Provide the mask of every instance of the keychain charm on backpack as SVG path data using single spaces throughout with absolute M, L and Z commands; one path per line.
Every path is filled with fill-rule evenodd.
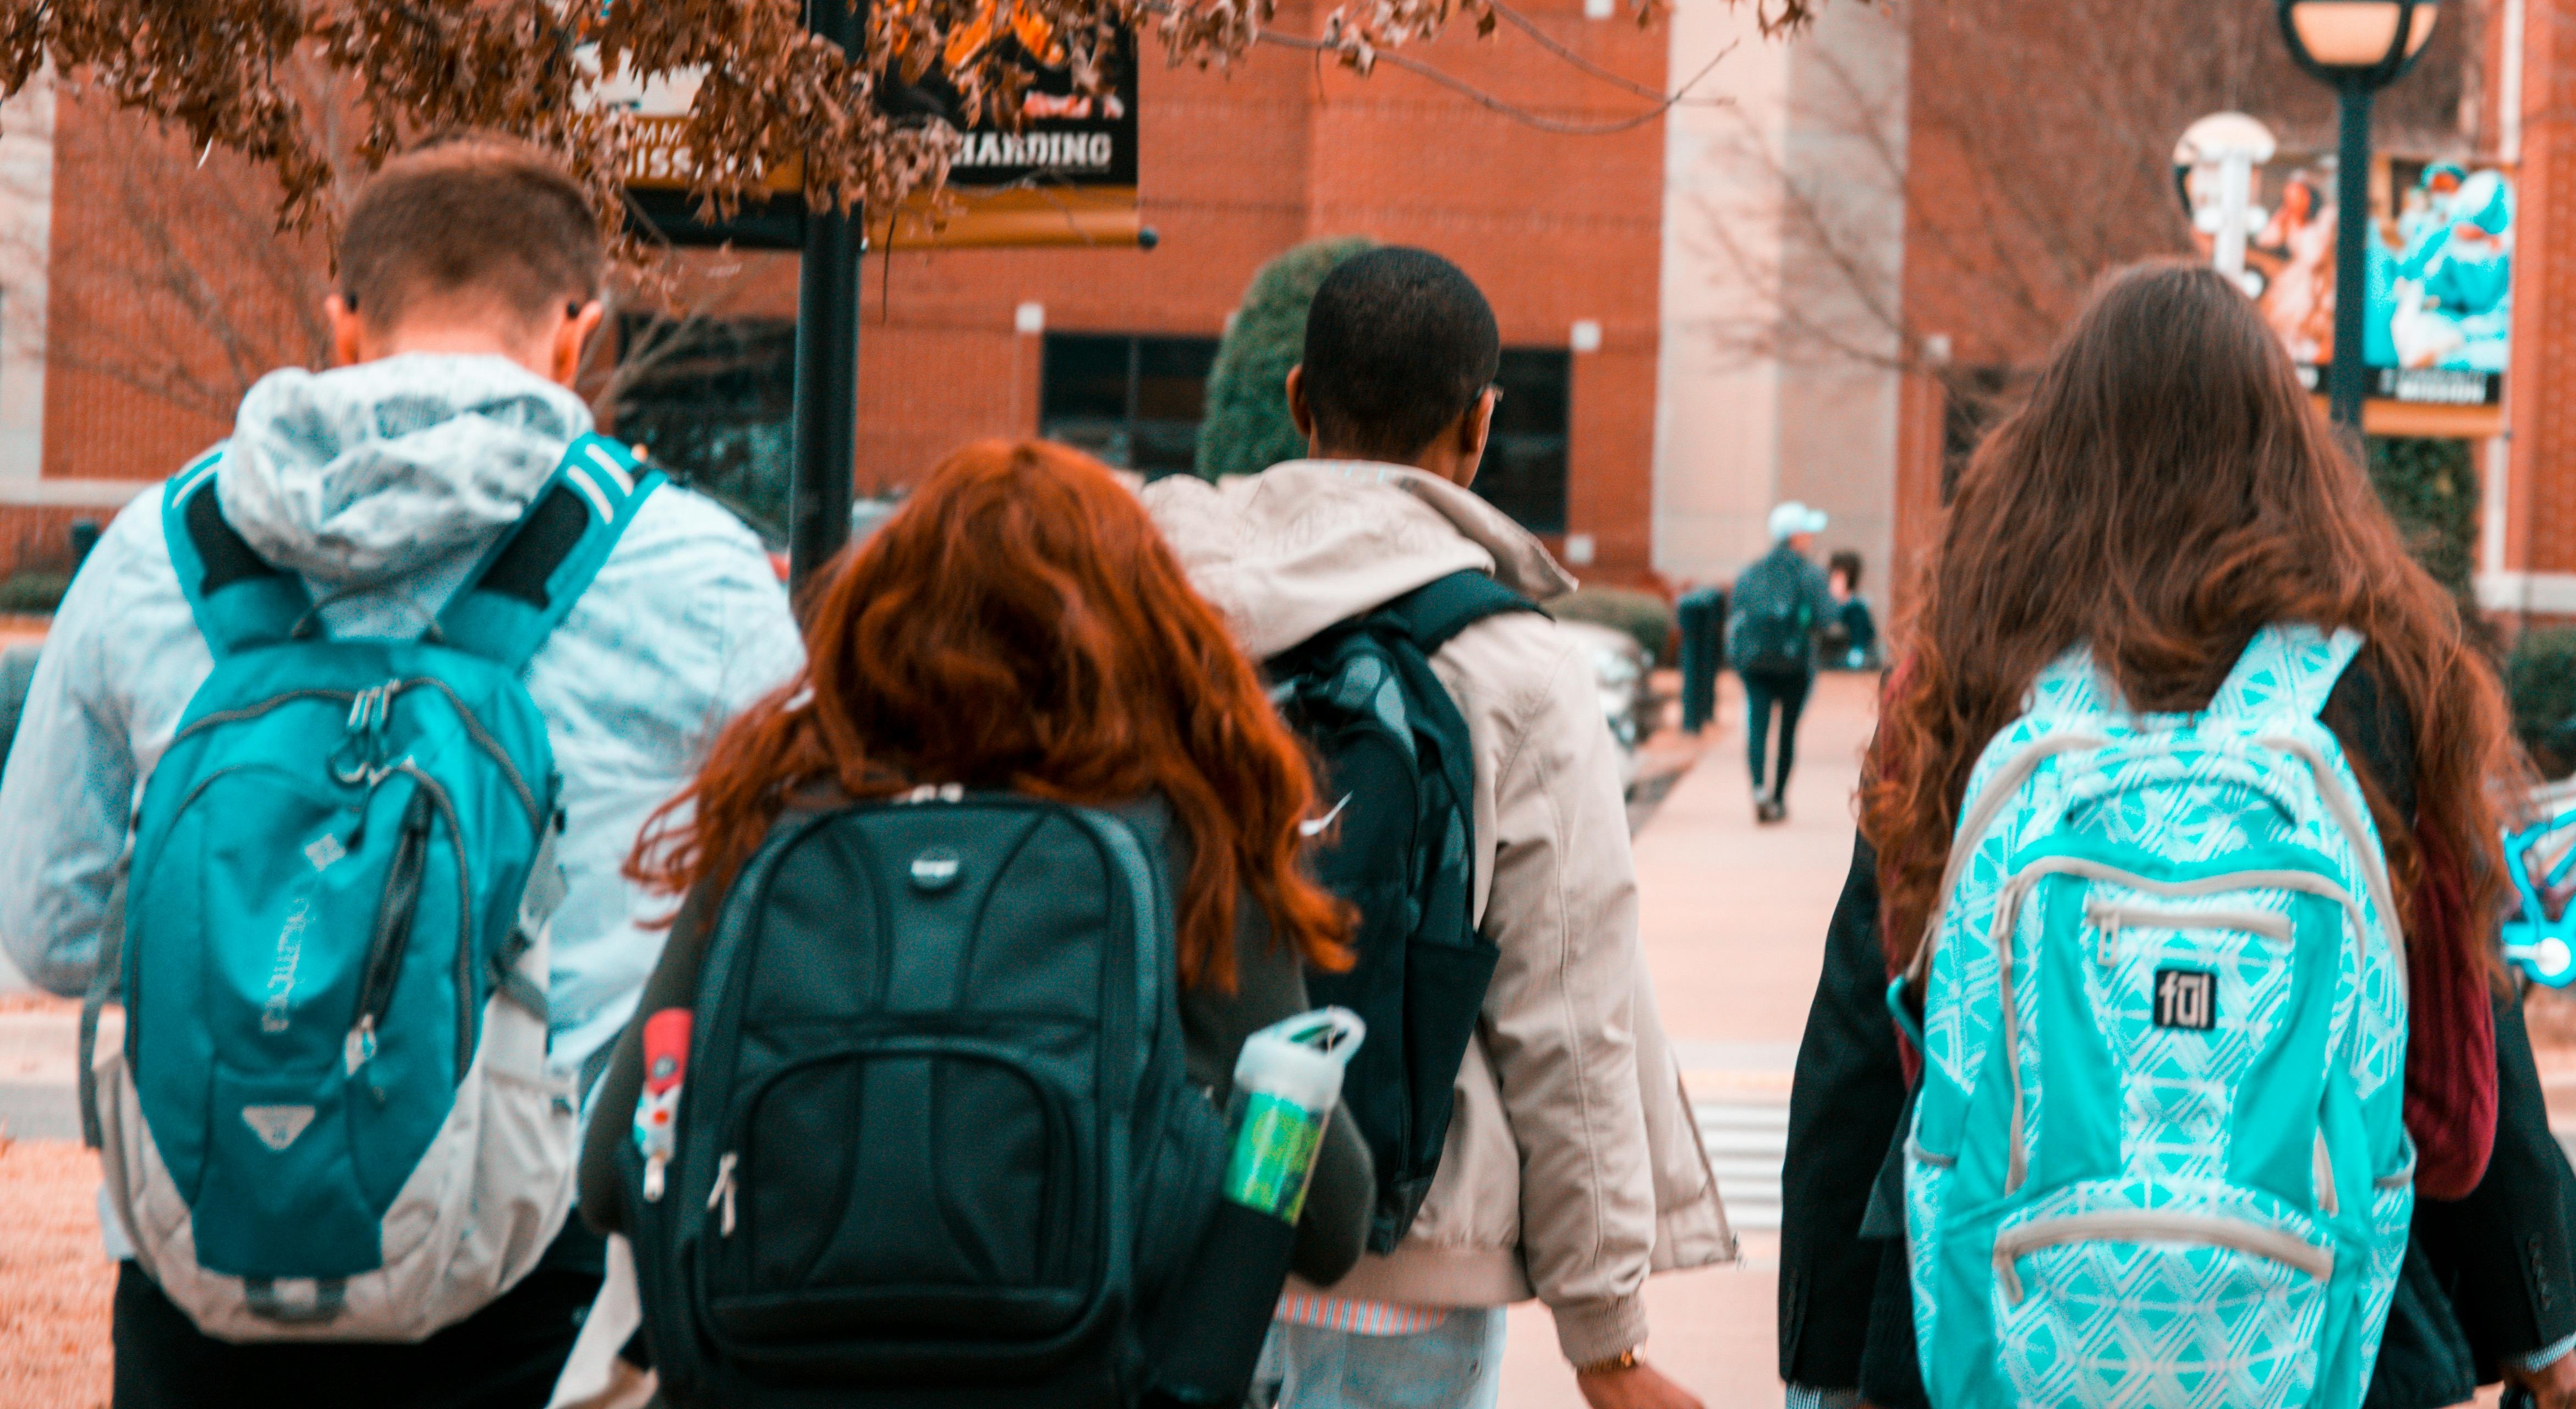
M 658 1202 L 663 1196 L 666 1172 L 676 1146 L 677 1114 L 684 1080 L 693 1021 L 693 1010 L 673 1007 L 652 1013 L 643 1026 L 644 1080 L 632 1120 L 632 1140 L 645 1161 L 641 1195 L 648 1202 Z

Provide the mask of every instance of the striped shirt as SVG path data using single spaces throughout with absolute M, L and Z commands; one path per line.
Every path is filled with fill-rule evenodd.
M 1316 1293 L 1291 1291 L 1282 1293 L 1273 1316 L 1280 1323 L 1324 1328 L 1357 1335 L 1386 1336 L 1413 1334 L 1433 1329 L 1446 1322 L 1448 1309 L 1335 1297 Z

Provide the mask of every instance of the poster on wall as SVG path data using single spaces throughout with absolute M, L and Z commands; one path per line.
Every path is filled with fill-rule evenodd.
M 2511 176 L 2503 169 L 2382 157 L 2372 171 L 2366 270 L 2365 350 L 2373 399 L 2429 407 L 2497 407 L 2509 365 L 2516 194 Z M 2242 280 L 2313 389 L 2334 357 L 2338 220 L 2335 173 L 2330 162 L 2286 158 L 2251 168 Z M 2177 178 L 2203 254 L 2213 251 L 2225 216 L 2220 166 L 2178 167 Z
M 892 217 L 870 211 L 866 236 L 872 249 L 1134 245 L 1148 240 L 1138 212 L 1137 72 L 1131 34 L 1123 31 L 1100 59 L 1109 79 L 1099 94 L 1079 93 L 1068 54 L 1044 23 L 1015 9 L 953 32 L 946 61 L 960 63 L 988 46 L 1023 64 L 1035 77 L 1017 99 L 1017 122 L 1006 125 L 990 112 L 970 124 L 955 90 L 940 77 L 937 64 L 915 84 L 888 78 L 883 105 L 894 117 L 937 117 L 959 130 L 960 143 L 944 192 L 908 200 Z M 720 224 L 701 222 L 687 188 L 686 116 L 699 76 L 681 72 L 643 85 L 612 75 L 596 85 L 600 101 L 627 109 L 636 119 L 626 178 L 630 199 L 659 233 L 679 244 L 733 243 L 754 248 L 796 248 L 803 240 L 802 162 L 788 162 L 769 173 L 765 198 L 746 201 L 735 218 Z

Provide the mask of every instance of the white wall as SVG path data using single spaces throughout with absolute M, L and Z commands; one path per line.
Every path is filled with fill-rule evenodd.
M 47 285 L 53 164 L 54 92 L 51 70 L 41 71 L 18 96 L 0 105 L 0 503 L 24 498 L 9 491 L 39 477 L 42 465 Z
M 1668 116 L 1661 345 L 1655 476 L 1655 565 L 1672 579 L 1726 579 L 1766 546 L 1764 522 L 1774 502 L 1797 497 L 1830 514 L 1824 549 L 1856 548 L 1872 566 L 1871 591 L 1881 591 L 1892 540 L 1898 392 L 1896 298 L 1901 283 L 1906 48 L 1903 22 L 1878 6 L 1828 5 L 1814 30 L 1786 43 L 1761 38 L 1747 6 L 1687 0 L 1673 14 L 1670 71 L 1681 82 L 1729 44 L 1736 46 L 1694 97 L 1730 101 L 1685 103 Z

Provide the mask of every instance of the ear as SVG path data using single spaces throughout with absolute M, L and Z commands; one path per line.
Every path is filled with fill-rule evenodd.
M 1305 393 L 1302 363 L 1291 368 L 1286 377 L 1285 390 L 1291 420 L 1298 433 L 1312 442 L 1315 437 L 1315 422 Z
M 1489 442 L 1492 418 L 1497 404 L 1497 393 L 1489 386 L 1459 419 L 1456 430 L 1456 450 L 1462 462 L 1472 470 L 1479 462 Z
M 333 366 L 348 366 L 369 360 L 365 344 L 365 329 L 357 313 L 338 292 L 325 297 L 323 306 L 330 337 Z
M 584 304 L 556 326 L 548 352 L 547 376 L 569 389 L 578 381 L 584 349 L 604 318 L 604 304 L 595 299 Z

